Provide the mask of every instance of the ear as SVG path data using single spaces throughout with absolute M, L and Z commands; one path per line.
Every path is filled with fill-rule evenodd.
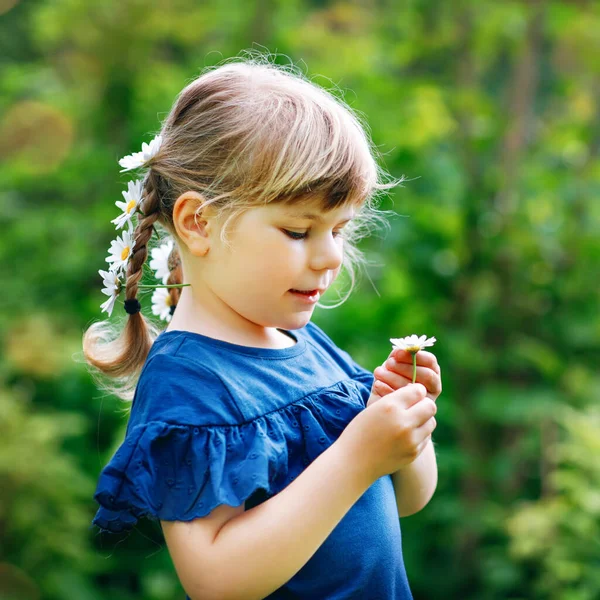
M 210 237 L 212 229 L 214 226 L 213 211 L 210 210 L 210 206 L 204 209 L 199 214 L 199 209 L 205 202 L 204 197 L 196 192 L 188 191 L 182 194 L 177 198 L 173 210 L 173 223 L 178 236 L 182 243 L 186 245 L 191 254 L 198 256 L 203 256 L 207 254 L 210 248 Z

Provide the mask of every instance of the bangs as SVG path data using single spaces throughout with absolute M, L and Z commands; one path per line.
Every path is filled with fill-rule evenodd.
M 246 156 L 250 163 L 244 171 L 252 176 L 251 186 L 246 180 L 245 190 L 258 202 L 292 205 L 313 198 L 317 200 L 323 210 L 327 211 L 346 205 L 360 205 L 368 199 L 377 185 L 377 168 L 369 143 L 361 125 L 353 113 L 337 100 L 311 85 L 300 83 L 303 92 L 273 99 L 266 111 L 262 112 L 263 128 L 253 128 L 254 140 L 244 139 L 244 153 L 240 152 L 237 156 Z M 257 138 L 256 131 L 265 132 Z
M 370 194 L 359 181 L 353 180 L 352 175 L 344 176 L 337 178 L 332 177 L 327 179 L 315 180 L 272 201 L 287 206 L 309 203 L 314 201 L 319 209 L 325 212 L 348 205 L 360 206 Z

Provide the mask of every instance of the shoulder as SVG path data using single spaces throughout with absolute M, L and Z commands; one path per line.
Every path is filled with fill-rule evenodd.
M 317 343 L 328 348 L 329 349 L 333 349 L 338 351 L 342 351 L 329 336 L 325 331 L 312 321 L 309 321 L 305 327 L 305 331 L 308 338 L 314 342 L 312 343 Z
M 239 411 L 219 373 L 196 358 L 179 352 L 166 351 L 162 347 L 150 353 L 142 370 L 136 388 L 130 415 L 130 427 L 152 421 L 158 421 L 191 425 L 222 425 L 238 423 L 240 416 Z
M 173 385 L 183 385 L 190 381 L 201 381 L 205 384 L 216 385 L 222 384 L 221 378 L 217 372 L 197 357 L 177 351 L 171 352 L 161 348 L 155 351 L 153 347 L 145 363 L 138 382 L 138 386 L 158 386 L 165 387 Z
M 338 346 L 325 331 L 311 321 L 305 327 L 309 342 L 319 347 L 332 357 L 337 358 L 337 362 L 352 364 L 352 360 L 349 354 Z
M 368 386 L 372 385 L 373 377 L 372 372 L 356 362 L 349 353 L 341 348 L 316 324 L 311 321 L 305 326 L 306 332 L 313 344 L 318 346 L 341 367 L 351 378 L 363 381 Z

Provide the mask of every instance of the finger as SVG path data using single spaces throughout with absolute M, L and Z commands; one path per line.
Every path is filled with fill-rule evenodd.
M 429 368 L 416 366 L 416 376 L 415 380 L 424 385 L 430 394 L 437 396 L 441 393 L 442 389 L 441 377 L 436 372 Z M 402 376 L 408 378 L 412 381 L 414 369 L 412 365 L 408 365 L 401 363 L 399 363 L 392 367 L 387 367 Z
M 377 394 L 382 397 L 396 390 L 390 386 L 379 379 L 374 382 L 374 387 Z
M 433 353 L 423 350 L 416 353 L 416 365 L 430 368 L 439 374 L 442 374 L 436 357 Z M 396 349 L 390 353 L 389 358 L 395 358 L 398 362 L 413 365 L 413 359 L 412 354 L 404 350 Z
M 416 448 L 417 457 L 421 454 L 431 439 L 431 435 L 429 435 L 419 443 Z
M 401 407 L 406 410 L 418 403 L 422 400 L 426 399 L 427 390 L 422 384 L 418 383 L 414 384 L 410 383 L 400 389 L 395 390 L 387 397 L 399 403 Z M 433 402 L 430 399 L 429 402 Z
M 374 370 L 375 378 L 385 383 L 395 390 L 405 386 L 412 382 L 412 374 L 409 378 L 392 371 L 386 367 L 380 366 Z M 419 383 L 423 383 L 420 380 Z
M 415 435 L 417 440 L 424 440 L 431 436 L 437 425 L 437 421 L 433 415 L 431 418 L 427 420 L 424 424 L 414 430 Z
M 414 366 L 403 363 L 397 363 L 391 359 L 387 360 L 384 367 L 377 367 L 374 372 L 375 376 L 396 388 L 406 384 L 404 380 L 408 380 L 412 382 Z M 416 367 L 416 381 L 423 384 L 432 395 L 438 396 L 442 390 L 441 378 L 437 373 L 430 369 L 425 367 Z
M 425 398 L 417 402 L 412 406 L 406 410 L 410 425 L 416 429 L 423 425 L 437 413 L 437 406 L 435 402 L 429 398 Z
M 428 367 L 437 372 L 438 372 L 439 366 L 437 358 L 433 353 L 423 350 L 417 352 L 415 356 L 417 365 L 420 366 Z M 390 354 L 389 358 L 394 358 L 399 362 L 409 364 L 413 364 L 413 358 L 411 353 L 404 350 L 396 349 Z

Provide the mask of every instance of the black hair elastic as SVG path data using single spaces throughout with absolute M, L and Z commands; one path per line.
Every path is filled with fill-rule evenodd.
M 141 304 L 137 298 L 133 298 L 131 299 L 125 299 L 124 304 L 125 311 L 129 314 L 134 314 L 141 311 Z

